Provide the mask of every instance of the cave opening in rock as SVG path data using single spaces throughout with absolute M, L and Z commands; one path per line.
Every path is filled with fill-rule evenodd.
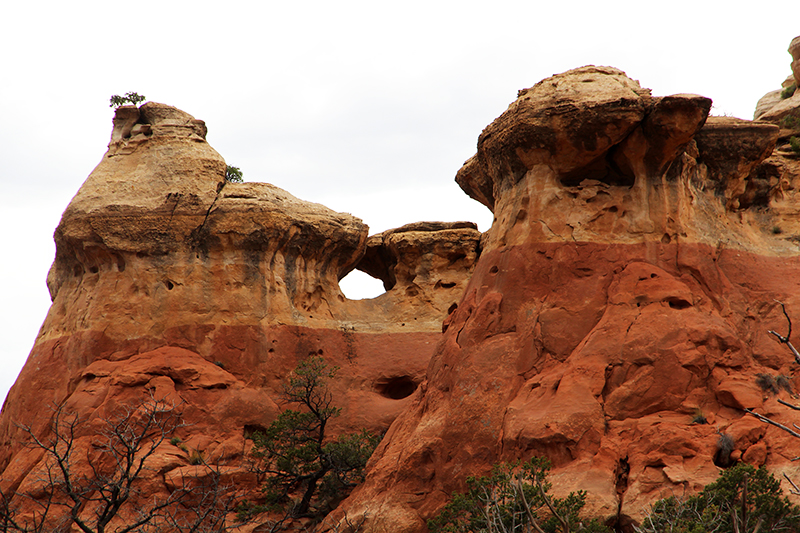
M 399 376 L 390 378 L 379 380 L 376 386 L 377 391 L 384 397 L 397 400 L 405 398 L 413 394 L 417 387 L 417 383 L 409 376 Z
M 243 429 L 243 435 L 245 439 L 252 439 L 254 434 L 257 433 L 266 434 L 267 428 L 259 424 L 246 424 Z
M 348 299 L 352 300 L 369 299 L 377 297 L 386 292 L 382 281 L 371 276 L 359 270 L 354 270 L 339 281 L 339 285 L 342 292 Z

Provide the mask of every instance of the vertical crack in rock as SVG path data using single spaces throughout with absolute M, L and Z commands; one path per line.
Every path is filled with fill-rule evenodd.
M 616 518 L 614 525 L 616 531 L 620 531 L 623 526 L 628 526 L 627 521 L 627 517 L 623 515 L 623 505 L 625 494 L 628 488 L 628 481 L 630 470 L 630 466 L 628 463 L 628 458 L 627 456 L 618 460 L 615 475 L 615 488 L 619 503 L 618 506 Z

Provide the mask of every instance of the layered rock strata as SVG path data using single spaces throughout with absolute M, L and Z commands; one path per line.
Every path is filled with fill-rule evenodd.
M 371 460 L 367 480 L 328 520 L 364 520 L 364 531 L 420 532 L 454 491 L 463 490 L 466 476 L 487 473 L 492 464 L 540 455 L 551 459 L 554 493 L 588 490 L 587 512 L 625 530 L 642 517 L 647 505 L 664 496 L 692 494 L 716 478 L 721 469 L 740 459 L 796 476 L 797 446 L 791 436 L 744 413 L 748 407 L 790 425 L 796 417 L 776 399 L 792 400 L 786 391 L 761 387 L 778 376 L 794 376 L 794 363 L 789 351 L 768 334 L 768 330 L 787 331 L 779 300 L 794 318 L 800 313 L 800 235 L 794 193 L 800 185 L 797 162 L 772 154 L 780 133 L 777 125 L 708 116 L 711 99 L 689 94 L 655 97 L 616 68 L 588 66 L 549 78 L 521 92 L 507 110 L 480 134 L 476 153 L 455 176 L 465 192 L 494 211 L 494 222 L 461 303 L 445 322 L 445 331 L 423 382 Z M 729 435 L 735 444 L 732 453 L 719 452 L 720 435 Z
M 242 465 L 251 432 L 267 427 L 285 406 L 282 383 L 299 361 L 314 354 L 341 368 L 329 387 L 343 415 L 333 420 L 332 434 L 363 429 L 383 434 L 421 380 L 449 309 L 458 301 L 479 253 L 480 232 L 469 224 L 424 223 L 369 239 L 367 226 L 358 218 L 298 199 L 269 183 L 226 183 L 226 161 L 205 141 L 206 124 L 166 104 L 151 103 L 117 109 L 109 150 L 67 207 L 55 234 L 57 254 L 47 279 L 53 303 L 27 362 L 4 405 L 0 422 L 0 490 L 25 492 L 43 469 L 41 450 L 29 449 L 23 425 L 45 440 L 55 405 L 80 418 L 75 457 L 89 458 L 96 426 L 119 408 L 153 396 L 183 405 L 185 426 L 177 434 L 188 451 L 196 450 L 256 488 Z M 338 281 L 359 265 L 367 252 L 387 259 L 379 275 L 398 282 L 384 294 L 371 300 L 349 301 L 341 292 Z M 169 493 L 169 481 L 188 464 L 188 453 L 170 445 L 155 455 L 159 468 L 143 494 Z

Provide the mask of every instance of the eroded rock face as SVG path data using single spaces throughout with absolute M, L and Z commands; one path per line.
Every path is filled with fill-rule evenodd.
M 44 439 L 56 405 L 80 417 L 79 454 L 88 451 L 96 423 L 120 407 L 142 401 L 151 395 L 183 403 L 186 426 L 178 435 L 186 446 L 220 462 L 258 496 L 257 486 L 243 464 L 253 429 L 266 428 L 287 405 L 283 401 L 283 381 L 301 360 L 316 354 L 340 369 L 330 388 L 343 415 L 332 422 L 332 435 L 364 429 L 383 434 L 420 383 L 448 312 L 460 296 L 479 252 L 480 233 L 470 224 L 423 223 L 375 237 L 393 258 L 386 270 L 398 283 L 373 300 L 348 301 L 337 282 L 360 263 L 368 249 L 368 227 L 359 219 L 298 198 L 267 183 L 226 183 L 226 161 L 205 141 L 206 125 L 183 111 L 162 104 L 148 103 L 139 108 L 128 106 L 117 109 L 109 149 L 68 206 L 55 233 L 57 254 L 47 280 L 53 304 L 20 377 L 7 398 L 0 421 L 0 490 L 23 488 L 41 471 L 41 454 L 27 448 L 22 424 Z M 188 455 L 172 445 L 156 453 L 160 477 L 149 481 L 145 493 L 166 493 L 188 465 Z
M 781 90 L 769 92 L 761 98 L 758 103 L 754 115 L 754 119 L 777 123 L 782 122 L 786 116 L 800 117 L 796 111 L 800 106 L 800 91 L 795 90 L 792 98 L 784 98 Z M 792 58 L 791 66 L 792 74 L 787 77 L 782 84 L 782 88 L 786 89 L 792 86 L 796 87 L 800 86 L 800 35 L 791 41 L 788 51 Z M 796 126 L 800 130 L 800 124 Z
M 790 469 L 796 446 L 788 435 L 748 417 L 741 408 L 754 408 L 788 424 L 794 414 L 756 384 L 756 375 L 792 375 L 793 357 L 766 332 L 787 327 L 777 299 L 795 316 L 800 310 L 800 253 L 793 196 L 798 183 L 798 164 L 773 153 L 780 131 L 776 125 L 707 116 L 712 101 L 696 95 L 653 96 L 615 68 L 585 67 L 552 77 L 524 91 L 479 137 L 477 151 L 455 178 L 466 192 L 492 209 L 495 219 L 461 303 L 445 322 L 445 332 L 431 362 L 426 379 L 371 460 L 367 481 L 328 520 L 365 520 L 365 531 L 421 532 L 452 491 L 463 490 L 466 476 L 487 473 L 493 463 L 541 455 L 551 459 L 554 492 L 589 491 L 587 512 L 625 529 L 642 516 L 646 506 L 660 497 L 693 493 L 718 477 L 720 465 L 744 458 L 779 472 Z M 730 457 L 716 457 L 719 433 L 731 435 L 736 445 Z M 698 413 L 704 414 L 709 424 L 692 423 Z

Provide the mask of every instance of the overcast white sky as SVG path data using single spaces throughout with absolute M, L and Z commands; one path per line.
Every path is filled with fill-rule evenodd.
M 462 193 L 452 179 L 463 162 L 474 153 L 478 134 L 516 98 L 517 91 L 555 73 L 588 64 L 618 66 L 658 95 L 691 92 L 714 98 L 716 112 L 750 119 L 757 100 L 790 75 L 788 45 L 800 31 L 800 5 L 788 1 L 769 9 L 763 3 L 719 1 L 625 2 L 569 1 L 350 1 L 141 1 L 131 2 L 7 1 L 0 10 L 4 23 L 0 38 L 0 225 L 0 398 L 4 398 L 26 358 L 50 304 L 44 278 L 55 254 L 51 235 L 66 205 L 105 152 L 111 130 L 110 95 L 132 91 L 185 110 L 208 124 L 208 141 L 231 164 L 241 167 L 247 181 L 268 181 L 299 197 L 362 217 L 374 232 L 420 220 L 472 220 L 488 230 L 492 214 Z M 348 296 L 360 297 L 357 287 L 344 287 Z

